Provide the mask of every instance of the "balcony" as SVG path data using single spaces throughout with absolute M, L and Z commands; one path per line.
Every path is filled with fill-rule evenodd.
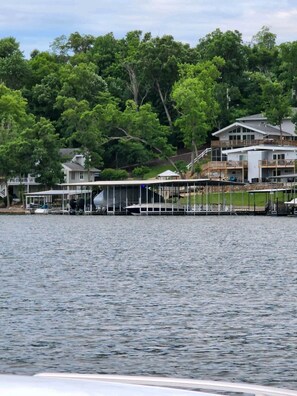
M 217 171 L 229 170 L 244 169 L 248 167 L 248 161 L 211 161 L 204 165 L 204 170 L 212 171 L 216 170 Z
M 35 177 L 26 177 L 20 178 L 22 177 L 17 177 L 9 180 L 8 184 L 11 185 L 18 185 L 39 184 L 35 182 Z
M 263 160 L 259 161 L 259 166 L 262 168 L 289 168 L 293 171 L 295 168 L 296 163 L 295 160 L 291 160 L 279 159 L 277 160 Z

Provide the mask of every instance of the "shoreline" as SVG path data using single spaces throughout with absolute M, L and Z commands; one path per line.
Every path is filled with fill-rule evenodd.
M 8 208 L 0 208 L 0 215 L 24 215 L 26 214 L 26 210 L 22 207 L 10 207 Z

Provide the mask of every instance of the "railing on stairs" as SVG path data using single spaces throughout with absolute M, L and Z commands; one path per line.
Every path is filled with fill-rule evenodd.
M 209 147 L 207 148 L 200 153 L 194 160 L 194 164 L 196 163 L 204 157 L 213 150 Z M 188 171 L 191 168 L 192 164 L 192 162 L 190 162 L 187 166 Z
M 6 196 L 6 188 L 4 183 L 1 184 L 0 182 L 0 196 L 1 198 L 5 198 Z

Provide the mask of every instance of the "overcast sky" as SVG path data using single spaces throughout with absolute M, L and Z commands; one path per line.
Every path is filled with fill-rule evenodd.
M 77 31 L 81 34 L 90 34 L 97 36 L 113 32 L 116 38 L 123 38 L 128 31 L 139 30 L 146 32 L 151 32 L 153 36 L 172 35 L 176 40 L 188 43 L 192 46 L 197 44 L 200 38 L 220 27 L 221 31 L 236 30 L 242 32 L 244 42 L 249 42 L 253 36 L 264 26 L 268 26 L 271 32 L 276 34 L 278 43 L 297 40 L 297 0 L 0 0 L 0 38 L 11 36 L 16 38 L 25 54 L 29 55 L 33 49 L 48 50 L 50 45 L 56 37 L 69 34 Z

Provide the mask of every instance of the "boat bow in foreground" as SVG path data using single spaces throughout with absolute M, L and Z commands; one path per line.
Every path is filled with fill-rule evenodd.
M 24 376 L 4 375 L 0 376 L 0 394 L 12 396 L 93 396 L 192 396 L 244 395 L 265 396 L 297 396 L 297 391 L 270 387 L 246 384 L 211 381 L 203 381 L 188 379 L 178 379 L 158 377 L 127 376 L 111 375 L 104 375 L 42 373 L 35 376 Z

